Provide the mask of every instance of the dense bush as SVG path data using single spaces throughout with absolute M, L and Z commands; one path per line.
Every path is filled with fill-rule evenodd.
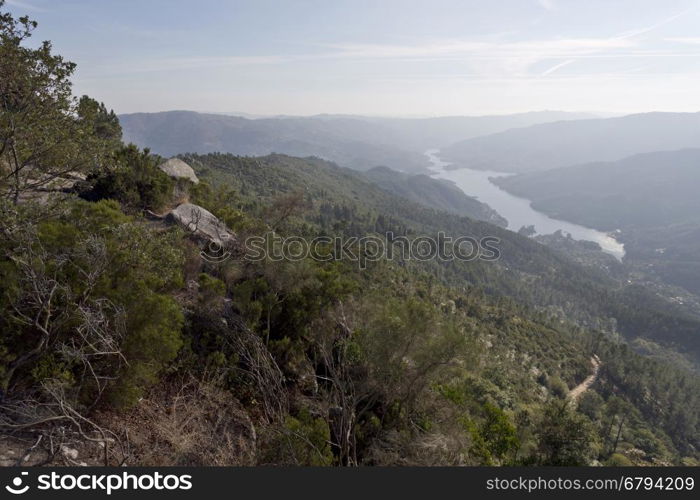
M 129 404 L 142 394 L 142 389 L 156 381 L 156 373 L 178 353 L 182 313 L 168 292 L 182 286 L 180 271 L 182 259 L 172 234 L 154 235 L 144 226 L 125 215 L 114 201 L 88 202 L 66 202 L 58 214 L 37 224 L 23 219 L 21 210 L 4 223 L 20 228 L 5 245 L 2 270 L 4 315 L 1 320 L 3 330 L 15 334 L 3 336 L 4 368 L 3 392 L 13 394 L 38 388 L 54 378 L 67 385 L 64 391 L 75 392 L 76 402 L 86 398 L 94 403 L 104 393 L 112 394 L 122 404 Z
M 157 168 L 159 159 L 150 154 L 148 150 L 140 151 L 135 145 L 128 145 L 116 150 L 114 154 L 113 163 L 102 171 L 94 174 L 88 178 L 88 187 L 82 195 L 89 200 L 112 199 L 119 201 L 126 208 L 132 210 L 157 210 L 161 208 L 172 200 L 175 185 L 175 181 Z

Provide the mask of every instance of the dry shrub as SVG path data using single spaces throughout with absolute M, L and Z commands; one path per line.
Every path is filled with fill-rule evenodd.
M 397 431 L 390 431 L 384 435 L 382 439 L 376 441 L 367 452 L 367 462 L 373 465 L 386 466 L 456 466 L 471 465 L 466 454 L 469 443 L 468 439 L 463 433 L 455 432 L 429 432 L 417 434 Z
M 246 466 L 255 464 L 256 432 L 254 425 L 238 400 L 212 382 L 190 378 L 183 382 L 167 382 L 153 390 L 126 414 L 116 415 L 114 424 L 128 439 L 131 458 L 127 465 L 158 466 Z

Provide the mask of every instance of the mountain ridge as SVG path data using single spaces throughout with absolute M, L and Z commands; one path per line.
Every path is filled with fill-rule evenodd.
M 562 121 L 533 125 L 466 140 L 454 144 L 440 151 L 445 159 L 456 164 L 452 168 L 466 167 L 478 169 L 517 173 L 551 169 L 598 161 L 616 161 L 635 154 L 658 151 L 700 147 L 700 112 L 685 113 L 649 112 L 610 118 L 591 118 L 583 120 Z
M 154 113 L 135 113 L 119 115 L 125 140 L 141 147 L 148 147 L 158 154 L 169 156 L 190 152 L 195 153 L 223 152 L 244 155 L 263 155 L 277 152 L 301 157 L 316 156 L 333 161 L 343 166 L 361 170 L 368 170 L 377 166 L 386 166 L 404 172 L 424 172 L 429 164 L 423 155 L 424 150 L 449 144 L 461 139 L 524 125 L 569 117 L 573 119 L 582 116 L 578 113 L 546 111 L 507 115 L 468 117 L 409 118 L 404 119 L 345 115 L 318 115 L 307 117 L 286 116 L 249 118 L 221 113 L 215 114 L 181 110 Z

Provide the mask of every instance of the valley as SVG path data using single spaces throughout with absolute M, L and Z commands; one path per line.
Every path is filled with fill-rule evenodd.
M 577 240 L 592 241 L 599 245 L 602 250 L 620 260 L 625 256 L 624 245 L 608 234 L 569 222 L 555 219 L 543 213 L 533 209 L 529 200 L 514 196 L 500 188 L 490 180 L 511 175 L 506 173 L 455 167 L 457 166 L 441 160 L 438 150 L 427 150 L 426 154 L 431 164 L 432 175 L 438 178 L 451 181 L 468 195 L 476 198 L 491 207 L 508 221 L 508 229 L 516 232 L 522 228 L 534 226 L 534 234 L 549 234 L 562 231 Z
M 700 183 L 700 149 L 684 149 L 676 151 L 662 151 L 631 156 L 617 161 L 574 165 L 562 168 L 496 179 L 497 185 L 517 196 L 525 196 L 532 200 L 532 206 L 550 216 L 560 218 L 606 231 L 616 230 L 616 237 L 625 244 L 627 256 L 625 261 L 637 276 L 648 277 L 685 289 L 694 294 L 700 293 L 700 203 L 696 188 Z
M 375 27 L 363 19 L 334 18 L 324 2 L 274 14 L 228 1 L 137 16 L 119 2 L 99 2 L 76 13 L 76 2 L 36 12 L 55 21 L 56 46 L 70 50 L 63 58 L 49 41 L 36 43 L 34 20 L 16 13 L 26 2 L 0 3 L 0 465 L 138 467 L 434 467 L 519 466 L 526 467 L 700 466 L 700 131 L 700 112 L 602 113 L 580 112 L 569 70 L 596 63 L 599 50 L 638 49 L 636 38 L 672 23 L 676 17 L 626 36 L 539 40 L 540 34 L 510 42 L 518 30 L 448 42 L 433 41 L 423 20 L 437 9 L 391 11 Z M 553 111 L 535 95 L 520 94 L 532 83 L 539 90 L 558 85 L 568 111 Z M 563 3 L 518 4 L 528 25 L 566 9 Z M 477 114 L 494 88 L 499 98 L 491 114 Z M 84 89 L 115 100 L 124 114 L 83 93 Z M 468 22 L 443 8 L 439 26 Z M 472 246 L 469 258 L 442 244 L 460 241 Z M 404 15 L 415 10 L 415 21 L 404 34 Z M 410 251 L 384 252 L 400 240 Z M 246 103 L 246 117 L 225 113 Z M 106 49 L 101 41 L 117 34 L 119 39 Z M 186 106 L 215 112 L 181 111 Z

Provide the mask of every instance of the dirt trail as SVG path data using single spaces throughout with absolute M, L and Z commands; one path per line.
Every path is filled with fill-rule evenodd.
M 576 402 L 583 393 L 590 388 L 592 384 L 596 381 L 599 371 L 601 364 L 600 360 L 597 355 L 593 355 L 590 360 L 593 367 L 593 373 L 589 376 L 580 384 L 574 388 L 569 392 L 568 397 L 572 402 Z

